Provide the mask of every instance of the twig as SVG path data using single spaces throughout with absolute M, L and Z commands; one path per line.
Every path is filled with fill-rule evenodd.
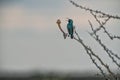
M 120 36 L 115 36 L 117 35 L 112 36 L 106 29 L 104 26 L 106 23 L 110 18 L 109 16 L 108 19 L 106 19 L 104 23 L 102 23 L 98 20 L 96 15 L 92 13 L 94 12 L 91 11 L 90 13 L 92 14 L 100 26 L 98 29 L 94 30 L 94 34 L 95 33 L 98 31 L 102 28 L 104 30 L 104 34 L 105 32 L 111 40 L 115 39 L 119 39 L 120 41 Z
M 101 11 L 95 10 L 85 7 L 84 7 L 80 5 L 79 5 L 72 0 L 69 0 L 70 2 L 71 3 L 75 6 L 87 11 L 89 11 L 91 14 L 92 12 L 92 14 L 95 18 L 98 23 L 99 23 L 100 27 L 96 29 L 95 34 L 98 30 L 99 31 L 102 27 L 104 31 L 112 41 L 114 39 L 119 39 L 120 41 L 120 36 L 112 35 L 109 33 L 103 25 L 105 25 L 108 20 L 112 18 L 112 19 L 116 19 L 120 20 L 120 17 L 116 15 L 117 16 L 115 16 L 108 14 L 105 13 Z M 97 17 L 107 18 L 104 23 L 102 23 L 98 20 L 96 15 L 93 14 L 93 12 L 97 14 L 101 14 L 101 17 L 100 15 Z
M 91 50 L 91 48 L 87 46 L 83 43 L 82 39 L 79 37 L 78 33 L 75 31 L 75 33 L 77 35 L 77 38 L 74 37 L 75 40 L 82 44 L 83 47 L 84 47 L 84 49 L 85 49 L 86 53 L 87 53 L 92 61 L 98 69 L 100 70 L 101 73 L 106 80 L 109 80 L 109 78 L 106 76 L 106 74 L 104 73 L 104 70 L 98 65 L 94 58 L 94 60 L 92 56 L 96 57 L 102 64 L 106 65 L 102 61 L 96 54 L 94 54 L 94 52 Z M 78 38 L 78 39 L 77 39 Z M 106 66 L 107 66 L 107 65 Z
M 80 43 L 81 43 L 84 48 L 86 52 L 89 56 L 93 63 L 100 71 L 103 76 L 106 80 L 109 80 L 105 73 L 104 74 L 104 70 L 99 66 L 95 60 L 96 59 L 93 59 L 92 55 L 89 50 L 88 48 L 82 41 L 78 35 L 76 31 L 76 34 L 78 38 L 78 39 L 74 37 L 74 39 Z
M 92 33 L 89 33 L 101 46 L 106 52 L 108 55 L 116 65 L 120 68 L 120 64 L 115 60 L 113 56 L 114 56 L 118 59 L 120 60 L 120 57 L 116 54 L 111 51 L 113 50 L 108 49 L 102 42 L 97 34 L 93 32 L 95 31 L 93 28 L 93 26 L 91 22 L 89 21 L 88 21 L 90 25 L 91 29 L 94 34 L 95 35 L 94 36 L 90 34 Z
M 102 26 L 100 26 L 93 31 L 95 32 L 90 34 L 93 34 L 101 30 Z M 110 18 L 108 18 L 103 22 L 102 23 L 103 27 L 107 22 L 107 20 L 108 22 Z
M 67 35 L 67 33 L 65 33 L 63 29 L 62 30 L 60 23 L 61 25 L 61 21 L 58 19 L 56 23 L 57 23 L 60 30 L 63 34 L 64 39 L 66 39 Z
M 69 0 L 70 2 L 71 3 L 75 6 L 87 11 L 92 12 L 90 11 L 97 13 L 102 14 L 102 17 L 109 17 L 115 19 L 120 19 L 120 18 L 117 14 L 116 16 L 110 15 L 100 11 L 91 9 L 90 8 L 84 7 L 80 5 L 79 5 L 72 0 Z

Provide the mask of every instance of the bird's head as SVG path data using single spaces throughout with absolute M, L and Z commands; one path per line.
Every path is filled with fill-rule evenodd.
M 73 24 L 73 20 L 72 19 L 68 19 L 68 23 L 69 23 Z

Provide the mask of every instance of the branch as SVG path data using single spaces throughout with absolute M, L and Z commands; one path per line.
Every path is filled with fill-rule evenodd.
M 120 41 L 120 36 L 112 35 L 109 33 L 103 25 L 105 25 L 108 20 L 112 18 L 113 19 L 119 19 L 120 21 L 120 17 L 116 15 L 117 16 L 115 16 L 108 14 L 105 13 L 100 11 L 91 9 L 86 7 L 84 7 L 80 5 L 79 5 L 73 1 L 71 0 L 69 0 L 70 2 L 71 3 L 75 6 L 87 11 L 89 11 L 94 17 L 99 24 L 101 26 L 95 30 L 95 33 L 101 29 L 102 27 L 104 31 L 112 41 L 114 39 L 119 39 Z M 102 23 L 98 20 L 96 15 L 93 14 L 93 12 L 97 14 L 100 14 L 98 17 L 105 18 L 107 17 L 107 19 L 105 20 L 106 21 Z M 101 16 L 100 17 L 100 15 L 101 15 Z
M 76 32 L 75 27 L 74 28 L 75 33 L 77 35 L 77 38 L 74 37 L 75 40 L 82 44 L 84 47 L 89 56 L 89 55 L 93 62 L 100 70 L 102 74 L 105 76 L 105 74 L 102 69 L 97 64 L 94 59 L 92 58 L 91 54 L 89 53 L 88 48 L 83 42 L 82 39 L 79 37 L 78 33 Z M 59 28 L 62 33 L 65 34 L 65 32 L 62 29 L 60 24 L 61 24 L 61 21 L 58 18 L 57 23 Z M 77 39 L 78 38 L 78 39 Z
M 94 29 L 94 33 L 95 33 L 101 29 L 101 27 L 104 31 L 104 33 L 106 33 L 111 40 L 115 39 L 119 39 L 120 41 L 120 36 L 115 36 L 117 35 L 112 36 L 106 29 L 104 26 L 106 23 L 110 18 L 109 16 L 105 21 L 105 22 L 102 23 L 100 22 L 95 14 L 93 14 L 92 10 L 90 13 L 92 14 L 100 26 L 100 27 L 95 30 Z
M 78 41 L 84 48 L 86 52 L 89 56 L 92 61 L 95 65 L 100 71 L 103 76 L 106 80 L 110 80 L 112 77 L 114 80 L 118 80 L 115 78 L 117 78 L 114 73 L 110 70 L 109 66 L 103 62 L 101 58 L 93 52 L 91 48 L 86 45 L 85 44 L 81 38 L 79 36 L 76 30 L 75 31 L 75 27 L 74 29 L 75 33 L 77 37 L 78 38 L 74 37 L 74 40 Z M 95 60 L 95 59 L 92 58 L 95 57 L 100 63 L 108 72 L 111 76 L 107 77 L 106 74 L 105 74 L 103 69 L 99 66 Z M 59 25 L 61 28 L 60 24 Z M 57 22 L 58 22 L 58 21 L 57 20 Z
M 56 23 L 57 23 L 60 30 L 63 34 L 64 39 L 66 39 L 67 35 L 67 33 L 65 33 L 63 29 L 62 30 L 60 23 L 61 25 L 61 21 L 58 19 Z
M 93 31 L 95 32 L 90 34 L 92 34 L 96 33 L 101 30 L 101 29 L 107 22 L 107 20 L 108 22 L 110 18 L 108 18 L 103 22 L 102 23 L 103 26 L 100 26 Z
M 92 23 L 90 21 L 88 21 L 90 25 L 91 29 L 94 34 L 94 36 L 93 35 L 91 35 L 91 33 L 89 33 L 101 46 L 106 52 L 110 58 L 112 59 L 113 62 L 120 68 L 120 65 L 115 59 L 114 57 L 115 57 L 120 60 L 120 57 L 118 55 L 112 52 L 113 51 L 107 48 L 105 45 L 102 43 L 102 41 L 100 40 L 99 36 L 96 33 L 94 33 L 96 31 L 93 29 Z M 114 57 L 113 57 L 114 56 Z
M 82 40 L 79 36 L 77 32 L 75 30 L 75 34 L 77 35 L 77 38 L 74 37 L 74 39 L 80 43 L 81 43 L 84 48 L 86 52 L 89 56 L 93 63 L 100 71 L 100 72 L 106 80 L 110 80 L 109 79 L 104 72 L 104 70 L 99 66 L 95 60 L 96 59 L 93 59 L 91 52 L 90 54 L 91 50 L 90 52 L 88 46 L 85 45 Z M 92 53 L 93 53 L 93 52 L 92 51 Z
M 102 17 L 109 17 L 115 19 L 120 19 L 120 18 L 117 14 L 116 16 L 110 15 L 100 11 L 91 9 L 86 7 L 84 7 L 80 5 L 79 5 L 73 1 L 71 0 L 69 0 L 70 2 L 71 3 L 75 6 L 87 11 L 92 12 L 98 13 L 102 15 Z

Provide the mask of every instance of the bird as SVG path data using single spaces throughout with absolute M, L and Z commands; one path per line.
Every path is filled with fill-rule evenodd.
M 69 36 L 70 34 L 71 39 L 73 39 L 73 20 L 72 19 L 68 19 L 67 29 L 68 31 Z

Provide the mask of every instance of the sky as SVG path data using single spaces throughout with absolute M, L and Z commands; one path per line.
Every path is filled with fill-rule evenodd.
M 62 22 L 62 28 L 66 31 L 67 31 L 66 27 L 67 23 L 66 19 L 69 18 L 73 19 L 74 23 L 79 34 L 86 44 L 92 47 L 95 52 L 107 63 L 111 65 L 110 67 L 112 68 L 116 68 L 116 66 L 112 66 L 112 62 L 105 53 L 100 47 L 94 39 L 90 37 L 87 31 L 90 31 L 90 27 L 88 21 L 90 19 L 93 24 L 97 25 L 97 24 L 94 19 L 89 13 L 74 6 L 67 0 L 1 0 L 0 7 L 0 29 L 1 34 L 0 37 L 1 50 L 0 55 L 0 69 L 3 70 L 15 71 L 36 70 L 48 70 L 55 71 L 53 70 L 64 71 L 90 71 L 97 70 L 97 69 L 91 61 L 89 57 L 86 53 L 82 45 L 75 41 L 68 38 L 64 40 L 61 32 L 60 32 L 56 23 L 57 19 L 60 19 Z M 100 10 L 107 13 L 114 15 L 120 15 L 119 5 L 120 1 L 118 0 L 73 0 L 78 3 L 82 5 L 96 10 Z M 112 50 L 119 55 L 120 55 L 120 48 L 119 50 L 120 41 L 118 40 L 111 41 L 106 35 L 101 32 L 101 37 L 105 44 Z M 110 20 L 106 25 L 107 29 L 112 33 L 117 34 L 115 35 L 120 35 L 119 29 L 120 21 L 118 20 Z

